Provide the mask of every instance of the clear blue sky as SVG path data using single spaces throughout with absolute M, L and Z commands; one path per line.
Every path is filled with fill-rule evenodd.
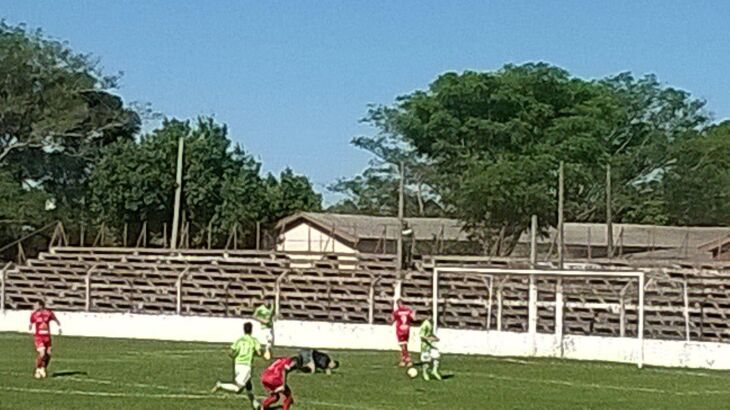
M 286 166 L 311 177 L 320 193 L 338 177 L 355 175 L 365 167 L 369 156 L 348 145 L 352 137 L 373 131 L 358 123 L 369 103 L 391 103 L 394 97 L 428 85 L 439 73 L 451 70 L 492 70 L 506 64 L 541 60 L 556 64 L 581 77 L 596 78 L 620 72 L 656 73 L 662 82 L 691 91 L 695 96 L 706 99 L 715 119 L 730 118 L 730 2 L 682 1 L 479 1 L 473 2 L 397 1 L 162 1 L 0 1 L 0 15 L 12 24 L 24 22 L 57 38 L 67 40 L 74 50 L 95 54 L 108 72 L 124 71 L 119 93 L 128 101 L 150 102 L 155 109 L 171 117 L 190 118 L 205 113 L 229 125 L 230 135 L 263 162 L 265 170 L 278 172 Z

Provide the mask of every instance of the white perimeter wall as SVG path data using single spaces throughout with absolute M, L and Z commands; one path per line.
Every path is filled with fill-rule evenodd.
M 442 329 L 438 333 L 441 339 L 439 346 L 442 353 L 477 354 L 500 356 L 511 356 L 562 357 L 572 359 L 635 363 L 639 349 L 638 340 L 631 338 L 613 338 L 590 336 L 565 336 L 561 347 L 556 338 L 551 335 L 489 331 Z M 236 318 L 221 318 L 166 315 L 141 315 L 113 313 L 58 312 L 65 335 L 122 338 L 129 338 L 229 343 L 239 337 L 244 320 Z M 277 321 L 275 327 L 276 345 L 333 349 L 396 350 L 394 332 L 391 326 L 332 323 L 323 322 Z M 645 365 L 719 369 L 730 369 L 730 344 L 653 340 L 644 340 Z M 0 331 L 27 332 L 30 311 L 7 311 L 0 315 Z M 411 337 L 410 351 L 418 351 L 418 343 L 415 328 Z M 255 322 L 255 334 L 259 331 Z

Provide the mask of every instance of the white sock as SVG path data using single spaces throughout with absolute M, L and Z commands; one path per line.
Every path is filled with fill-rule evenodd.
M 236 384 L 232 383 L 220 383 L 219 386 L 223 390 L 231 392 L 238 393 L 242 388 Z

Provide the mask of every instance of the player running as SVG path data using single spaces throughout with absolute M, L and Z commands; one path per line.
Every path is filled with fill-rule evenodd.
M 271 349 L 273 345 L 274 338 L 273 329 L 273 322 L 274 310 L 272 305 L 270 303 L 264 304 L 255 309 L 253 315 L 254 319 L 261 323 L 262 331 L 264 335 L 263 346 L 264 344 L 264 359 L 268 361 L 272 356 Z
M 300 370 L 306 373 L 315 373 L 318 369 L 326 373 L 324 374 L 330 375 L 334 369 L 339 368 L 339 362 L 335 360 L 332 360 L 328 354 L 312 349 L 304 349 L 299 352 L 298 355 L 300 362 Z
M 287 377 L 288 373 L 298 368 L 301 365 L 299 357 L 289 357 L 287 358 L 278 358 L 268 367 L 264 371 L 261 376 L 262 384 L 269 394 L 267 398 L 261 403 L 261 410 L 267 409 L 279 400 L 283 395 L 282 410 L 289 410 L 293 402 L 292 392 L 287 384 Z
M 258 408 L 259 404 L 253 394 L 253 387 L 251 382 L 252 366 L 253 359 L 256 355 L 261 356 L 261 347 L 259 341 L 252 336 L 253 325 L 249 321 L 243 324 L 244 335 L 231 345 L 230 351 L 229 355 L 234 359 L 234 383 L 229 383 L 217 382 L 211 392 L 216 392 L 221 389 L 239 394 L 245 389 L 246 394 L 254 409 Z
M 31 314 L 30 318 L 29 331 L 34 331 L 34 344 L 37 352 L 36 367 L 34 377 L 38 379 L 47 377 L 47 369 L 51 359 L 51 347 L 52 347 L 50 322 L 55 322 L 58 327 L 58 334 L 61 335 L 61 326 L 59 321 L 51 310 L 46 308 L 45 303 L 43 300 L 36 303 L 35 309 Z
M 428 381 L 432 375 L 437 380 L 442 380 L 442 377 L 439 372 L 439 364 L 440 354 L 439 350 L 435 347 L 435 343 L 439 341 L 438 337 L 435 335 L 432 323 L 428 318 L 421 323 L 419 334 L 421 343 L 421 349 L 422 375 L 424 380 Z
M 400 367 L 410 366 L 412 365 L 410 356 L 408 350 L 408 343 L 411 323 L 414 319 L 414 312 L 403 303 L 402 299 L 398 299 L 396 302 L 396 307 L 392 313 L 391 318 L 391 323 L 395 323 L 397 340 L 401 350 L 401 360 L 399 364 Z

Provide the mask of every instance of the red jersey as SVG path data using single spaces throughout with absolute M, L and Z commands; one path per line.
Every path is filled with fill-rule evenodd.
M 35 337 L 50 337 L 50 321 L 57 320 L 54 313 L 48 309 L 42 309 L 40 310 L 33 311 L 30 317 L 30 324 L 34 326 L 35 332 Z
M 272 389 L 284 385 L 285 375 L 296 365 L 296 361 L 290 357 L 282 357 L 275 360 L 261 374 L 261 380 L 266 387 Z
M 396 307 L 391 316 L 396 325 L 396 331 L 399 333 L 405 333 L 409 332 L 411 323 L 414 319 L 414 314 L 413 310 L 405 306 L 399 306 L 401 307 Z

